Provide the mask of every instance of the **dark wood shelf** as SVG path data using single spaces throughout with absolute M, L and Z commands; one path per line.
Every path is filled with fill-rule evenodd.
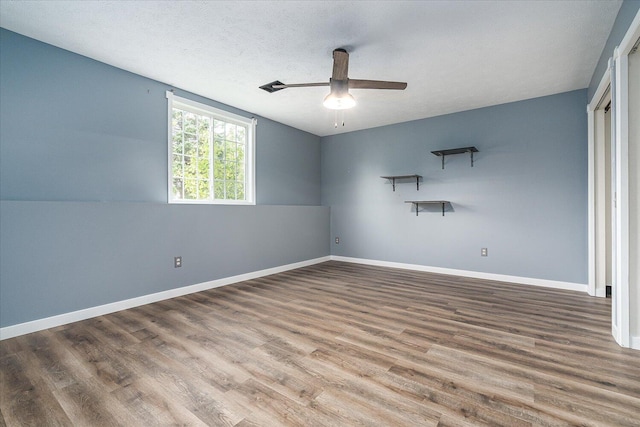
M 453 155 L 457 154 L 470 153 L 471 161 L 471 166 L 472 168 L 474 163 L 473 158 L 473 153 L 479 150 L 474 146 L 469 147 L 465 147 L 450 149 L 439 150 L 433 151 L 431 153 L 442 158 L 442 169 L 444 169 L 445 159 L 446 155 Z
M 422 176 L 420 175 L 414 174 L 410 174 L 412 175 L 399 175 L 385 176 L 381 176 L 381 178 L 391 180 L 392 182 L 392 186 L 394 192 L 395 190 L 396 180 L 407 179 L 414 179 L 416 180 L 417 190 L 419 190 L 419 181 Z
M 445 206 L 450 203 L 450 201 L 442 200 L 437 200 L 419 201 L 414 200 L 410 201 L 405 201 L 405 203 L 410 203 L 414 205 L 416 210 L 416 216 L 418 216 L 419 209 L 419 205 L 424 204 L 440 204 L 442 207 L 442 216 L 446 215 L 445 214 Z

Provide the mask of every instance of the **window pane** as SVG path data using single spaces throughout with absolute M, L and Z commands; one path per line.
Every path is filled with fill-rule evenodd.
M 175 199 L 182 199 L 183 197 L 183 186 L 182 179 L 173 179 L 172 193 Z
M 182 156 L 178 155 L 173 155 L 172 162 L 172 171 L 173 177 L 178 178 L 184 177 L 183 173 Z
M 208 135 L 211 125 L 211 118 L 206 116 L 200 115 L 198 117 L 198 132 L 200 133 L 204 133 Z
M 183 159 L 185 170 L 189 170 L 193 169 L 194 158 L 190 156 L 183 156 Z
M 179 131 L 181 131 L 183 124 L 183 119 L 182 117 L 183 113 L 182 111 L 177 109 L 173 109 L 172 114 L 172 127 L 174 131 L 174 132 Z
M 225 177 L 225 164 L 223 161 L 219 160 L 215 160 L 214 165 L 214 178 L 223 180 Z
M 219 199 L 223 199 L 225 198 L 224 191 L 224 181 L 214 181 L 214 198 Z
M 226 182 L 226 199 L 233 200 L 237 199 L 236 198 L 236 186 L 235 182 L 231 181 L 233 182 Z
M 210 162 L 208 158 L 204 159 L 200 158 L 198 160 L 197 166 L 197 170 L 198 178 L 201 179 L 209 179 L 210 175 Z
M 183 138 L 182 133 L 177 133 L 173 135 L 172 142 L 172 152 L 179 154 L 183 154 Z
M 186 133 L 194 134 L 195 136 L 196 132 L 196 114 L 189 112 L 185 112 L 184 115 L 184 122 L 183 126 Z
M 207 180 L 201 180 L 199 181 L 198 182 L 198 198 L 202 200 L 203 199 L 209 199 L 209 190 L 210 192 L 209 185 L 209 181 Z
M 227 161 L 236 159 L 236 144 L 233 142 L 227 141 L 225 144 L 225 158 Z
M 197 153 L 199 157 L 208 157 L 209 155 L 210 150 L 209 137 L 208 133 L 206 131 L 204 132 L 200 132 L 198 136 L 197 143 Z
M 224 140 L 225 136 L 225 123 L 222 121 L 218 120 L 214 120 L 214 137 L 215 139 Z
M 236 124 L 226 123 L 226 133 L 226 140 L 235 142 L 236 140 Z
M 197 180 L 193 179 L 185 179 L 184 182 L 184 199 L 188 199 L 193 200 L 197 199 Z
M 225 179 L 228 180 L 236 180 L 236 163 L 234 162 L 227 162 L 226 164 Z
M 238 144 L 237 147 L 237 152 L 236 157 L 239 162 L 244 162 L 245 158 L 245 145 L 241 144 Z
M 195 135 L 193 135 L 185 134 L 184 141 L 184 154 L 190 156 L 195 156 L 197 153 L 197 148 L 196 143 L 197 143 Z
M 244 163 L 239 163 L 241 162 L 237 163 L 236 175 L 236 179 L 239 181 L 244 182 L 245 180 L 245 167 Z
M 222 160 L 224 159 L 224 141 L 220 140 L 216 140 L 214 146 L 214 158 Z
M 242 126 L 237 126 L 237 141 L 240 143 L 245 143 L 246 141 L 246 127 Z
M 237 197 L 238 200 L 245 200 L 245 192 L 244 188 L 245 188 L 243 183 L 236 183 Z

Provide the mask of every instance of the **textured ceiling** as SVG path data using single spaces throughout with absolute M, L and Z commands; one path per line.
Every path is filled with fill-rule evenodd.
M 408 1 L 367 2 L 259 1 L 19 1 L 1 0 L 0 5 L 0 25 L 4 28 L 321 136 L 396 123 L 541 96 L 587 87 L 622 1 Z M 257 88 L 276 79 L 288 83 L 328 81 L 331 74 L 333 48 L 344 47 L 350 52 L 349 78 L 408 81 L 406 91 L 351 90 L 359 105 L 344 114 L 345 127 L 334 128 L 334 113 L 321 106 L 327 87 L 288 89 L 270 94 Z

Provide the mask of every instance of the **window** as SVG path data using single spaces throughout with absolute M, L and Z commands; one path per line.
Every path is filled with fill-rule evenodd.
M 169 203 L 212 203 L 235 204 L 254 204 L 254 156 L 255 120 L 236 115 L 210 106 L 175 96 L 172 92 L 167 92 L 169 119 Z

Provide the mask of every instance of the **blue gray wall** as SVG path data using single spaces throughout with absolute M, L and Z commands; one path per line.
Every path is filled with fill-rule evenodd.
M 250 206 L 167 205 L 158 203 L 100 202 L 0 201 L 0 232 L 1 282 L 0 323 L 3 327 L 180 287 L 316 258 L 328 255 L 329 209 L 315 206 Z M 173 268 L 173 258 L 176 254 L 183 256 L 183 268 Z
M 164 92 L 172 87 L 36 41 L 0 28 L 0 327 L 206 281 L 329 255 L 329 208 L 320 205 L 320 138 L 258 116 L 256 156 L 257 206 L 192 206 L 167 204 L 167 102 Z M 249 117 L 253 114 L 240 111 L 176 89 L 177 94 Z M 183 255 L 184 267 L 173 270 L 174 255 Z
M 625 0 L 622 4 L 611 31 L 593 74 L 588 89 L 588 102 L 592 98 L 607 68 L 609 58 L 613 56 L 615 47 L 618 46 L 627 31 L 640 8 L 640 0 Z
M 167 103 L 165 92 L 172 87 L 22 36 L 0 28 L 0 77 L 2 126 L 0 136 L 0 200 L 61 200 L 167 202 Z M 257 204 L 320 205 L 320 137 L 262 118 L 258 117 L 256 152 Z M 252 114 L 176 89 L 175 94 L 247 117 Z
M 336 255 L 580 283 L 587 283 L 587 142 L 586 89 L 541 98 L 322 138 L 322 203 L 331 207 L 331 254 Z M 445 170 L 441 169 L 441 159 L 431 154 L 433 150 L 466 146 L 477 146 L 474 168 L 470 167 L 469 155 L 461 154 L 446 158 Z M 451 209 L 443 218 L 438 207 L 416 214 L 406 200 L 442 200 L 451 200 Z M 418 192 L 414 181 L 398 184 L 394 193 L 390 183 L 380 178 L 381 175 L 402 175 L 415 173 L 424 177 Z M 481 247 L 488 247 L 489 257 L 480 257 Z M 340 237 L 340 244 L 332 243 L 335 236 Z

